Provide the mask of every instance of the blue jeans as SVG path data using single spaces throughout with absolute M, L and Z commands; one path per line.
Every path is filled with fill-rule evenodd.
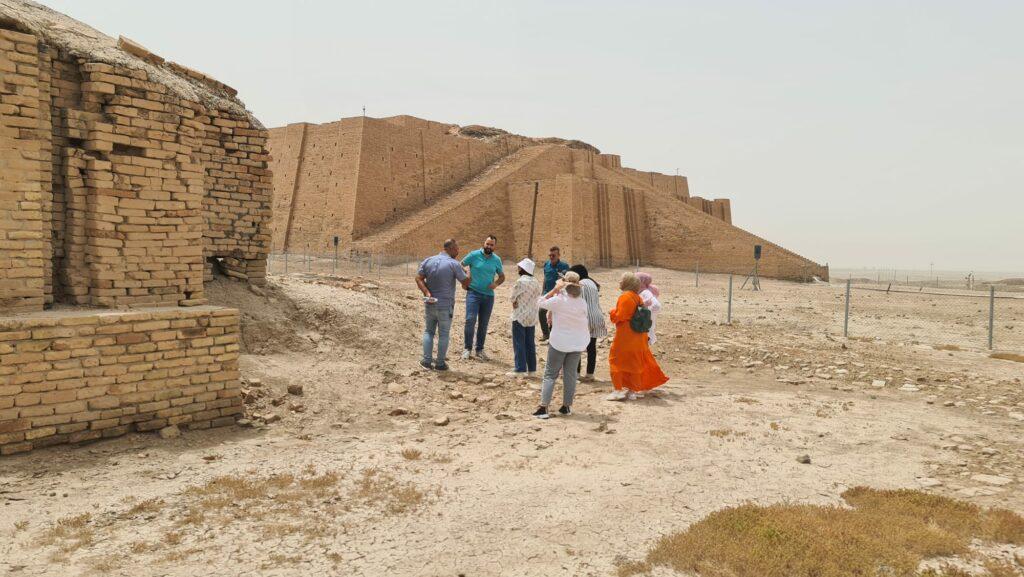
M 425 328 L 422 341 L 423 347 L 423 362 L 431 363 L 432 359 L 435 331 L 438 334 L 436 365 L 444 365 L 449 344 L 449 337 L 453 314 L 453 305 L 426 304 L 425 309 Z
M 512 341 L 514 353 L 514 368 L 515 372 L 536 372 L 536 357 L 535 326 L 526 327 L 522 325 L 517 321 L 513 321 L 512 326 Z
M 474 343 L 474 332 L 476 333 L 475 348 L 476 352 L 483 351 L 488 326 L 494 303 L 494 295 L 484 295 L 469 289 L 466 300 L 466 313 L 464 341 L 464 350 L 471 350 Z

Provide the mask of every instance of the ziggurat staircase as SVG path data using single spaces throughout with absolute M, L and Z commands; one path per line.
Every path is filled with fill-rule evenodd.
M 351 246 L 353 250 L 363 252 L 381 250 L 421 227 L 453 211 L 460 210 L 464 205 L 506 179 L 556 145 L 538 145 L 526 147 L 501 158 L 490 165 L 475 177 L 438 200 L 402 218 L 384 225 L 376 231 L 354 241 Z

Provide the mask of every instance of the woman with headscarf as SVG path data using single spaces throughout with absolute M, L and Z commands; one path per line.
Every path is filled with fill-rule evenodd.
M 645 307 L 651 310 L 652 322 L 651 327 L 648 333 L 649 343 L 651 346 L 657 342 L 656 331 L 656 321 L 658 314 L 661 310 L 662 306 L 659 299 L 660 291 L 657 286 L 653 284 L 653 276 L 645 272 L 640 272 L 635 275 L 640 282 L 641 289 L 639 295 L 643 301 Z
M 607 399 L 612 400 L 631 400 L 637 398 L 637 394 L 654 389 L 668 381 L 650 350 L 647 332 L 636 332 L 631 325 L 631 321 L 638 308 L 644 304 L 639 294 L 641 287 L 639 279 L 631 272 L 625 272 L 620 282 L 621 294 L 614 309 L 610 313 L 611 320 L 617 327 L 609 355 L 610 374 L 616 391 Z
M 585 375 L 580 377 L 580 382 L 589 382 L 594 380 L 597 358 L 597 339 L 606 337 L 608 333 L 600 303 L 599 296 L 600 285 L 589 277 L 587 268 L 580 263 L 571 267 L 570 271 L 578 274 L 580 278 L 580 284 L 583 289 L 583 297 L 587 305 L 588 315 L 588 326 L 590 334 L 590 339 L 587 349 L 587 369 Z

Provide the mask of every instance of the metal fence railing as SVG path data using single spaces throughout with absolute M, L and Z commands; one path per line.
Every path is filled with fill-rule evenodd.
M 881 282 L 861 277 L 825 282 L 796 283 L 762 279 L 761 290 L 753 290 L 746 275 L 705 273 L 697 264 L 692 271 L 657 271 L 656 278 L 664 293 L 679 299 L 669 310 L 684 320 L 745 325 L 762 325 L 778 331 L 805 332 L 812 331 L 852 339 L 931 345 L 940 348 L 1024 352 L 1024 292 L 1014 292 L 1015 284 L 975 282 L 971 287 L 949 283 L 901 282 L 892 279 Z M 369 279 L 411 280 L 423 259 L 434 254 L 409 254 L 398 251 L 363 252 L 349 249 L 330 252 L 274 253 L 268 259 L 268 274 L 280 276 L 328 276 Z M 578 258 L 606 286 L 614 287 L 620 271 L 644 266 L 642 262 L 611 268 L 600 267 L 599 259 Z M 506 275 L 514 276 L 514 262 L 506 258 Z M 610 290 L 607 298 L 612 298 L 616 291 Z

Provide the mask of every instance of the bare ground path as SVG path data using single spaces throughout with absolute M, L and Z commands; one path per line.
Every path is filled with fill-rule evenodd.
M 604 401 L 609 383 L 581 384 L 574 417 L 539 422 L 527 416 L 536 403 L 538 383 L 504 378 L 508 362 L 507 320 L 500 294 L 490 344 L 498 361 L 455 363 L 455 372 L 443 377 L 416 368 L 419 309 L 405 278 L 319 282 L 290 278 L 266 295 L 255 295 L 226 283 L 216 289 L 246 311 L 243 373 L 249 381 L 251 419 L 274 424 L 189 434 L 170 440 L 140 434 L 79 448 L 53 448 L 0 461 L 0 575 L 313 575 L 610 575 L 621 558 L 638 558 L 657 537 L 684 527 L 712 511 L 747 501 L 839 503 L 839 493 L 852 486 L 925 488 L 972 501 L 1024 511 L 1021 422 L 1010 415 L 1023 411 L 1019 364 L 988 359 L 978 353 L 872 343 L 841 343 L 788 322 L 814 297 L 807 286 L 767 283 L 779 320 L 729 327 L 693 319 L 705 297 L 685 285 L 683 275 L 658 271 L 670 305 L 659 323 L 658 354 L 673 380 L 654 395 L 629 404 Z M 231 492 L 223 502 L 209 497 L 221 478 L 276 481 Z M 303 384 L 302 396 L 285 394 L 287 384 Z M 611 270 L 599 278 L 610 289 L 615 275 Z M 461 338 L 457 312 L 453 352 Z M 904 381 L 915 383 L 918 391 L 899 390 Z

